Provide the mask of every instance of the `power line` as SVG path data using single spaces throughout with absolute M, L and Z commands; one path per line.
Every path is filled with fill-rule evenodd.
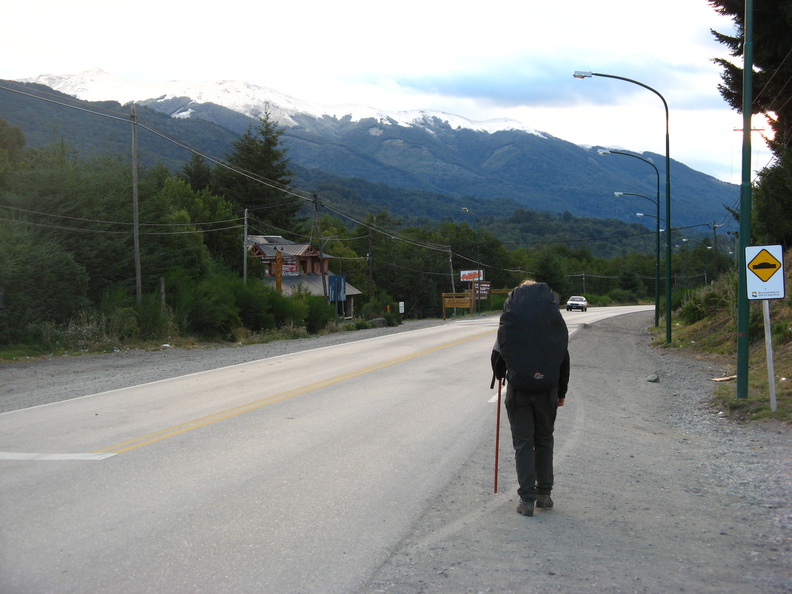
M 111 230 L 89 229 L 63 226 L 43 223 L 39 223 L 22 219 L 11 219 L 0 216 L 0 221 L 4 222 L 20 224 L 28 226 L 81 233 L 96 234 L 123 235 L 128 235 L 130 231 L 120 230 Z M 242 228 L 242 224 L 212 229 L 173 231 L 151 232 L 142 232 L 139 234 L 148 236 L 159 235 L 201 234 Z M 189 226 L 189 224 L 184 225 Z
M 102 220 L 68 216 L 69 215 L 61 215 L 36 211 L 10 206 L 0 205 L 0 208 L 4 208 L 15 211 L 49 217 L 101 224 L 113 225 L 132 226 L 132 222 Z M 214 221 L 181 223 L 140 223 L 141 226 L 159 226 L 163 227 L 172 226 L 192 226 L 211 225 L 239 221 L 238 217 L 233 219 L 226 219 Z

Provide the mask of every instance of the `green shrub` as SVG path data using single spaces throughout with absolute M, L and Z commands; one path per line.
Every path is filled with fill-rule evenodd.
M 277 292 L 261 282 L 254 279 L 248 281 L 247 285 L 240 283 L 236 296 L 236 303 L 242 323 L 245 328 L 254 332 L 261 332 L 275 328 L 275 317 L 271 310 Z
M 323 330 L 334 316 L 334 312 L 333 305 L 327 302 L 323 296 L 307 295 L 303 295 L 299 298 L 303 300 L 306 306 L 307 314 L 305 318 L 305 327 L 309 333 L 315 334 Z
M 139 338 L 140 330 L 138 322 L 138 312 L 133 307 L 120 307 L 113 311 L 108 320 L 107 333 L 109 337 L 122 341 Z
M 276 328 L 285 328 L 289 326 L 302 326 L 308 314 L 307 304 L 302 300 L 284 296 L 273 290 L 270 298 L 271 310 Z
M 779 346 L 787 344 L 792 338 L 792 328 L 788 322 L 777 322 L 772 325 L 772 337 L 774 345 Z
M 175 322 L 173 313 L 170 307 L 162 303 L 161 295 L 157 292 L 144 294 L 140 305 L 136 307 L 141 338 L 147 339 L 162 340 L 178 335 L 180 330 Z
M 707 314 L 707 310 L 703 306 L 703 302 L 698 299 L 687 299 L 677 313 L 678 316 L 683 323 L 689 325 L 699 321 L 705 318 Z
M 731 299 L 728 291 L 724 291 L 722 282 L 710 285 L 707 285 L 694 290 L 688 290 L 684 291 L 684 297 L 682 302 L 678 308 L 677 314 L 683 323 L 688 324 L 692 324 L 713 315 L 722 310 L 728 310 L 731 306 Z
M 637 303 L 638 299 L 634 292 L 622 289 L 614 289 L 608 293 L 608 297 L 614 302 L 621 304 L 626 304 Z
M 191 334 L 207 338 L 233 339 L 232 330 L 241 325 L 238 309 L 235 302 L 236 288 L 240 280 L 229 274 L 215 274 L 197 282 L 183 273 L 177 273 L 168 284 L 170 290 L 168 294 L 181 329 Z

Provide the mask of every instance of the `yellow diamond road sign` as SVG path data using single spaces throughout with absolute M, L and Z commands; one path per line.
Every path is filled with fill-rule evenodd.
M 780 299 L 785 298 L 783 254 L 782 245 L 769 245 L 765 246 L 745 246 L 746 277 L 747 283 L 746 287 L 749 299 L 765 300 L 770 299 Z
M 748 268 L 764 282 L 768 282 L 772 276 L 781 269 L 782 265 L 772 254 L 763 248 L 748 264 Z

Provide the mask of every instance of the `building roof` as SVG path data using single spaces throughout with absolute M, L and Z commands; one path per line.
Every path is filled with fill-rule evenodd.
M 314 256 L 319 257 L 319 251 L 309 243 L 296 243 L 286 240 L 280 236 L 257 236 L 249 235 L 247 238 L 247 244 L 248 250 L 256 248 L 264 257 L 271 258 L 275 257 L 276 252 L 281 252 L 286 255 L 298 257 L 307 257 Z M 334 257 L 330 255 L 322 252 L 321 257 L 329 259 Z
M 286 239 L 281 236 L 269 235 L 248 235 L 247 238 L 248 243 L 269 244 L 293 244 L 294 242 Z

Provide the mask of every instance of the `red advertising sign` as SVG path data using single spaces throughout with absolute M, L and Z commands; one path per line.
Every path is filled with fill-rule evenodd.
M 484 270 L 469 270 L 467 271 L 460 271 L 460 281 L 465 282 L 484 281 Z

